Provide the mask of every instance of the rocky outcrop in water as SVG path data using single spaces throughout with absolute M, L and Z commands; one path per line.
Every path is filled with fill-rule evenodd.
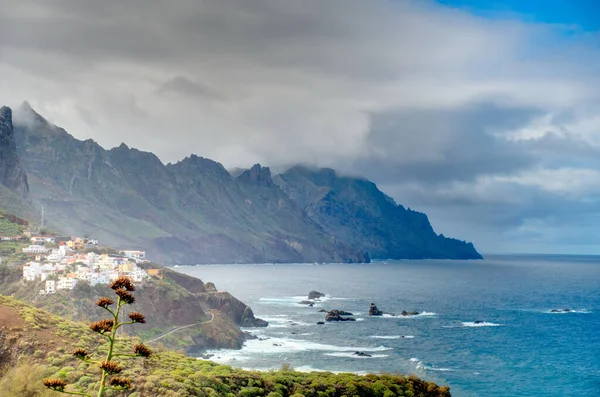
M 326 295 L 318 291 L 314 290 L 311 290 L 308 295 L 308 299 L 311 300 L 319 299 L 326 296 Z
M 339 322 L 352 321 L 356 321 L 354 318 L 342 317 L 342 313 L 338 310 L 332 310 L 326 313 L 325 321 L 330 322 Z
M 382 316 L 384 313 L 378 309 L 378 308 L 373 301 L 370 305 L 369 312 L 369 316 Z
M 403 316 L 412 316 L 419 315 L 420 313 L 416 311 L 405 311 L 405 310 L 401 312 L 402 317 Z

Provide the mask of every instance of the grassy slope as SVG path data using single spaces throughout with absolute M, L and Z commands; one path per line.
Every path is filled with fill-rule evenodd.
M 308 374 L 291 371 L 254 372 L 239 370 L 207 361 L 190 358 L 176 352 L 157 349 L 150 359 L 124 359 L 120 361 L 125 369 L 123 375 L 133 379 L 135 390 L 129 397 L 156 396 L 176 397 L 196 396 L 287 397 L 291 396 L 324 397 L 358 396 L 379 397 L 407 396 L 440 397 L 450 396 L 449 389 L 411 377 L 396 375 L 374 375 L 360 376 L 351 374 L 313 373 Z M 80 346 L 91 352 L 103 352 L 102 339 L 89 330 L 85 324 L 72 322 L 27 305 L 13 298 L 0 296 L 0 369 L 5 371 L 0 379 L 0 389 L 5 397 L 27 396 L 31 397 L 59 395 L 45 391 L 40 383 L 44 377 L 59 377 L 68 381 L 73 389 L 92 390 L 98 379 L 99 370 L 95 364 L 88 364 L 75 360 L 68 352 Z M 137 339 L 125 337 L 118 342 L 119 351 L 130 351 Z

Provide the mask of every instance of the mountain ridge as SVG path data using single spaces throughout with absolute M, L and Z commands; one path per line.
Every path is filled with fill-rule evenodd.
M 74 138 L 63 129 L 52 125 L 27 105 L 17 112 L 26 119 L 16 121 L 14 130 L 18 154 L 29 177 L 33 202 L 45 206 L 49 223 L 61 230 L 91 234 L 113 246 L 145 249 L 151 257 L 166 263 L 321 262 L 368 262 L 371 253 L 367 246 L 376 246 L 343 237 L 347 229 L 330 227 L 312 213 L 307 201 L 290 194 L 300 188 L 280 183 L 287 173 L 272 176 L 270 168 L 257 164 L 232 176 L 219 162 L 193 155 L 174 163 L 163 164 L 155 154 L 128 147 L 125 143 L 108 151 L 92 140 L 82 141 Z M 471 245 L 457 249 L 460 243 L 448 244 L 441 236 L 435 254 L 430 255 L 431 249 L 424 249 L 417 255 L 406 250 L 386 250 L 393 254 L 409 254 L 397 259 L 435 257 L 477 259 L 481 257 Z M 362 178 L 353 178 L 372 187 L 362 192 L 393 200 L 378 190 L 375 184 Z M 339 179 L 333 169 L 323 173 Z M 444 256 L 441 247 L 447 245 L 448 254 Z M 329 188 L 333 200 L 336 192 Z

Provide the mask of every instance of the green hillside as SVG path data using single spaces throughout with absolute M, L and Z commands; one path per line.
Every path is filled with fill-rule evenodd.
M 204 396 L 251 397 L 339 397 L 346 396 L 387 397 L 401 396 L 412 397 L 450 397 L 449 389 L 416 378 L 398 375 L 364 376 L 315 372 L 309 374 L 296 372 L 290 369 L 267 372 L 256 372 L 239 370 L 207 361 L 190 358 L 176 352 L 158 348 L 149 359 L 120 358 L 119 362 L 124 369 L 122 375 L 132 380 L 134 388 L 129 397 L 157 396 L 166 397 Z M 94 389 L 99 379 L 99 369 L 97 365 L 76 360 L 71 353 L 75 348 L 83 348 L 90 352 L 106 353 L 102 338 L 90 330 L 85 324 L 73 322 L 27 305 L 13 298 L 0 296 L 0 375 L 0 389 L 3 397 L 47 397 L 60 395 L 44 388 L 42 380 L 48 377 L 63 379 L 69 383 L 68 390 L 88 391 Z M 123 337 L 117 343 L 118 351 L 131 351 L 134 345 L 140 341 L 135 338 Z M 147 322 L 153 319 L 147 315 Z

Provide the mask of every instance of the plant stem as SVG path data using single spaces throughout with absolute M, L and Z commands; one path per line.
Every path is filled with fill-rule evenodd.
M 114 321 L 111 334 L 109 338 L 110 343 L 106 358 L 107 362 L 111 360 L 113 356 L 113 351 L 116 334 L 119 325 L 118 322 L 120 311 L 122 305 L 121 301 L 121 297 L 118 298 L 117 307 L 115 313 L 113 313 Z M 100 387 L 98 394 L 98 397 L 103 397 L 106 390 L 106 380 L 108 373 L 104 368 L 102 371 L 102 375 Z

